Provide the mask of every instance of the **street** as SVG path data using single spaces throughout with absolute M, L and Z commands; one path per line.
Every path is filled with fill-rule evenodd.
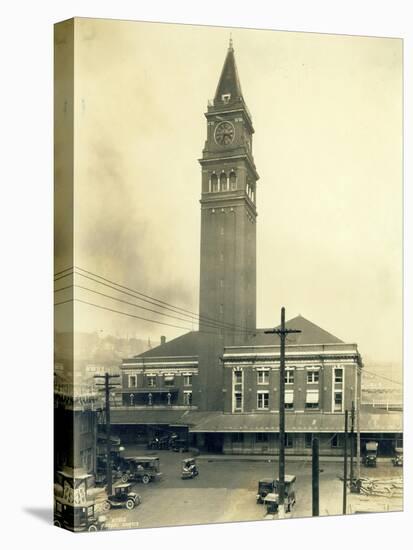
M 140 483 L 135 484 L 133 490 L 141 496 L 142 504 L 130 511 L 123 508 L 107 511 L 108 529 L 127 528 L 144 528 L 239 521 L 251 521 L 264 519 L 266 515 L 266 506 L 256 504 L 257 483 L 260 478 L 277 477 L 278 465 L 277 461 L 265 462 L 256 460 L 219 458 L 204 455 L 197 459 L 200 475 L 192 479 L 182 480 L 180 475 L 181 471 L 181 460 L 191 453 L 175 453 L 171 451 L 158 451 L 163 477 L 160 482 L 152 482 L 147 485 Z M 342 503 L 343 485 L 340 479 L 343 470 L 341 462 L 320 461 L 320 516 L 337 515 L 342 514 Z M 287 517 L 308 517 L 312 515 L 311 489 L 311 458 L 298 460 L 287 460 L 286 473 L 296 475 L 296 505 Z M 348 512 L 361 511 L 385 511 L 402 509 L 402 499 L 348 494 Z M 390 463 L 383 463 L 374 468 L 362 468 L 361 477 L 382 478 L 401 478 L 402 469 L 395 469 Z M 127 453 L 131 455 L 134 449 L 129 448 Z

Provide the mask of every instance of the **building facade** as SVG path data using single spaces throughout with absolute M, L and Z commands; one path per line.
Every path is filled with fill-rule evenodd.
M 211 452 L 277 454 L 279 445 L 278 429 L 280 343 L 277 336 L 256 328 L 256 264 L 257 182 L 259 178 L 252 155 L 253 123 L 242 93 L 233 47 L 230 43 L 213 101 L 209 103 L 206 114 L 207 134 L 201 160 L 201 254 L 199 331 L 191 332 L 139 355 L 124 360 L 121 366 L 122 378 L 122 406 L 113 411 L 112 419 L 121 437 L 134 439 L 137 433 L 143 439 L 158 431 L 181 431 L 194 446 Z M 286 416 L 286 452 L 292 454 L 310 454 L 313 433 L 320 437 L 320 454 L 342 454 L 344 412 L 354 405 L 359 429 L 361 425 L 361 382 L 362 362 L 356 343 L 346 343 L 303 317 L 299 316 L 287 322 L 287 327 L 301 330 L 299 334 L 289 335 L 286 350 L 285 400 Z

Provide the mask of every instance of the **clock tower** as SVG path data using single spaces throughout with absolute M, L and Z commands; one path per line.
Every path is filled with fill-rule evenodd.
M 208 394 L 200 399 L 201 408 L 210 410 L 222 410 L 222 367 L 220 359 L 224 346 L 247 344 L 249 334 L 256 329 L 256 184 L 259 177 L 256 170 L 252 154 L 252 137 L 254 133 L 251 116 L 244 101 L 236 65 L 233 46 L 231 40 L 213 101 L 209 103 L 205 116 L 207 121 L 207 136 L 202 157 L 199 161 L 202 167 L 201 216 L 200 314 L 201 345 L 199 371 L 201 386 L 201 393 Z

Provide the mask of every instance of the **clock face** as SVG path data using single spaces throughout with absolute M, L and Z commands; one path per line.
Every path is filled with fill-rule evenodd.
M 215 130 L 215 140 L 217 144 L 222 145 L 229 145 L 234 139 L 235 131 L 234 127 L 232 123 L 227 121 L 224 121 L 219 123 Z

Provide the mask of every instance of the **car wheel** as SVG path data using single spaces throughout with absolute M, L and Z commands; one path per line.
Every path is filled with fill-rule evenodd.
M 126 483 L 129 479 L 129 475 L 125 473 L 126 474 L 122 474 L 121 478 L 122 482 Z
M 53 525 L 57 527 L 61 527 L 61 525 L 60 521 L 56 520 L 54 520 Z
M 144 476 L 143 474 L 142 481 L 144 484 L 148 484 L 150 480 L 150 477 L 149 476 L 145 474 Z
M 126 507 L 128 510 L 132 510 L 134 508 L 135 504 L 133 500 L 130 499 L 126 501 Z
M 105 501 L 102 507 L 104 511 L 108 511 L 110 510 L 112 506 L 110 502 L 111 501 Z
M 96 525 L 92 524 L 94 525 L 90 525 L 88 529 L 89 532 L 97 532 L 97 530 L 98 530 Z

